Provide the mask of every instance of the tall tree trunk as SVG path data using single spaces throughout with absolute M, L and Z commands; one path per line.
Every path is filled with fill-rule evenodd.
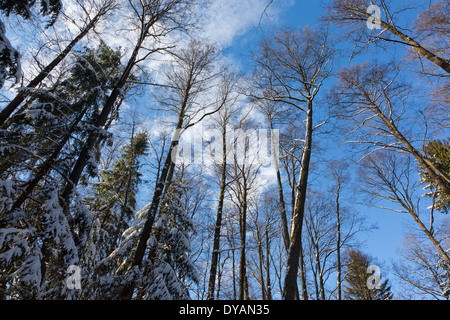
M 262 300 L 267 300 L 267 291 L 265 285 L 264 274 L 263 269 L 264 261 L 263 246 L 261 233 L 260 229 L 256 226 L 257 228 L 256 232 L 257 232 L 258 253 L 259 271 L 260 282 L 261 290 Z
M 222 151 L 223 151 L 221 179 L 220 189 L 219 194 L 219 198 L 216 221 L 214 232 L 214 239 L 212 253 L 210 272 L 209 282 L 208 287 L 207 300 L 213 300 L 217 270 L 219 252 L 220 248 L 220 239 L 222 223 L 223 207 L 225 194 L 226 180 L 227 149 L 226 146 L 226 126 L 223 126 L 223 132 L 222 139 L 223 147 Z
M 320 296 L 321 300 L 325 300 L 325 290 L 324 283 L 322 266 L 321 264 L 319 250 L 320 250 L 319 246 L 317 246 L 316 261 L 318 273 L 320 290 Z
M 299 270 L 301 283 L 302 295 L 302 300 L 308 300 L 308 296 L 306 280 L 306 271 L 304 265 L 305 265 L 304 260 L 303 248 L 302 237 L 300 237 L 300 242 L 299 246 L 300 250 L 299 257 Z M 297 283 L 295 283 L 295 287 L 296 292 L 295 295 L 295 299 L 298 300 L 299 298 L 299 293 Z
M 75 45 L 87 35 L 89 31 L 93 28 L 100 18 L 100 17 L 106 13 L 104 10 L 101 10 L 92 20 L 80 33 L 80 34 L 71 41 L 66 48 L 45 67 L 36 77 L 32 79 L 26 87 L 26 89 L 32 89 L 37 87 L 48 75 L 52 71 L 71 51 Z M 0 113 L 0 128 L 3 124 L 27 97 L 29 94 L 29 90 L 21 90 L 16 96 Z
M 232 273 L 233 291 L 233 300 L 236 300 L 237 298 L 236 281 L 236 273 L 235 262 L 236 264 L 235 257 L 234 240 L 234 238 L 231 244 L 232 248 Z
M 286 206 L 284 198 L 283 186 L 282 185 L 280 169 L 279 168 L 278 155 L 275 149 L 275 143 L 273 135 L 274 130 L 272 118 L 269 117 L 269 121 L 271 132 L 271 151 L 273 159 L 275 165 L 277 180 L 279 194 L 280 208 L 280 214 L 282 223 L 283 233 L 284 245 L 287 253 L 289 250 L 290 243 L 289 234 L 289 230 L 287 220 L 286 210 Z
M 240 241 L 241 243 L 239 265 L 239 295 L 238 300 L 245 300 L 246 296 L 248 296 L 247 292 L 248 288 L 247 278 L 246 271 L 246 236 L 247 228 L 246 224 L 247 216 L 247 187 L 245 177 L 244 177 L 242 201 L 242 206 L 240 216 Z
M 265 229 L 266 249 L 266 276 L 267 300 L 272 300 L 272 290 L 271 286 L 270 267 L 270 242 L 269 233 L 270 229 L 268 224 Z
M 424 57 L 444 70 L 448 73 L 450 73 L 450 63 L 441 57 L 431 52 L 425 48 L 419 43 L 412 38 L 408 36 L 400 31 L 396 27 L 389 24 L 383 21 L 380 21 L 381 26 L 400 38 L 407 44 L 413 48 L 416 52 Z
M 299 270 L 301 283 L 302 293 L 302 300 L 308 300 L 308 296 L 306 282 L 306 272 L 304 266 L 304 261 L 303 248 L 302 239 L 300 236 L 300 241 Z M 292 228 L 292 218 L 294 215 L 296 196 L 296 186 L 297 186 L 295 174 L 295 160 L 292 156 L 291 165 L 292 163 L 292 173 L 293 173 L 292 177 L 291 200 L 292 211 L 291 218 L 291 230 Z M 300 296 L 297 283 L 295 283 L 295 300 L 299 300 Z M 286 253 L 289 254 L 289 248 Z M 290 246 L 290 239 L 289 243 Z M 290 234 L 289 237 L 290 238 Z
M 244 294 L 244 300 L 248 300 L 250 299 L 249 292 L 248 274 L 246 271 L 245 278 L 245 285 L 244 289 L 245 287 Z
M 297 276 L 299 265 L 299 261 L 301 250 L 301 245 L 302 227 L 303 223 L 309 172 L 310 161 L 311 157 L 313 125 L 313 114 L 312 101 L 308 100 L 308 107 L 306 125 L 305 144 L 301 166 L 300 178 L 297 186 L 295 206 L 293 213 L 292 222 L 291 243 L 288 257 L 286 274 L 284 282 L 283 299 L 286 300 L 293 300 L 295 299 L 297 283 Z
M 336 230 L 336 241 L 337 275 L 337 298 L 338 300 L 342 300 L 342 292 L 341 263 L 341 230 L 340 207 L 340 194 L 341 184 L 339 179 L 341 178 L 337 177 L 336 200 L 336 217 L 337 221 Z
M 226 260 L 225 258 L 221 265 L 220 263 L 221 257 L 221 256 L 219 253 L 218 260 L 218 268 L 217 285 L 217 289 L 215 295 L 216 300 L 219 300 L 221 287 L 221 283 L 224 266 Z

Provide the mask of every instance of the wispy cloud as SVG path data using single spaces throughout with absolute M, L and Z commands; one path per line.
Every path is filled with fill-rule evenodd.
M 223 48 L 230 46 L 236 38 L 243 35 L 255 27 L 266 21 L 268 16 L 275 20 L 278 14 L 274 6 L 267 7 L 270 2 L 269 0 L 249 0 L 245 1 L 239 0 L 230 0 L 226 1 L 220 0 L 212 0 L 205 9 L 203 14 L 204 20 L 202 31 L 202 36 L 211 41 L 215 42 Z

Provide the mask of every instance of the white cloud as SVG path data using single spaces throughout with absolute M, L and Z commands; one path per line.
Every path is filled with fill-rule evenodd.
M 202 29 L 202 36 L 209 40 L 217 43 L 223 47 L 230 46 L 236 38 L 243 35 L 254 27 L 258 27 L 260 23 L 268 20 L 266 14 L 272 18 L 277 15 L 273 5 L 268 7 L 266 13 L 264 12 L 270 1 L 266 0 L 230 0 L 226 1 L 220 0 L 212 0 L 209 5 L 205 8 L 205 12 L 203 15 L 205 19 Z

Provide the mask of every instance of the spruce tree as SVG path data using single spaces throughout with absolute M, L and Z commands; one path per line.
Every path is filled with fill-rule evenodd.
M 439 139 L 430 141 L 424 148 L 424 154 L 431 165 L 437 168 L 445 179 L 442 180 L 450 187 L 450 136 L 446 139 L 440 140 Z M 446 214 L 450 208 L 450 197 L 444 192 L 441 189 L 430 177 L 428 173 L 422 170 L 420 170 L 421 181 L 428 184 L 425 189 L 430 191 L 426 195 L 426 196 L 434 199 L 435 209 Z
M 368 269 L 371 264 L 372 258 L 358 250 L 351 250 L 346 253 L 345 265 L 346 263 L 346 271 L 344 291 L 344 298 L 348 300 L 391 300 L 393 296 L 391 292 L 391 288 L 387 280 L 380 282 L 379 288 L 369 289 L 367 282 L 370 275 L 368 273 Z
M 198 271 L 190 257 L 190 241 L 194 232 L 194 227 L 191 215 L 189 211 L 188 195 L 190 190 L 180 172 L 175 172 L 172 183 L 167 186 L 157 218 L 148 243 L 148 249 L 140 266 L 132 266 L 132 259 L 136 244 L 145 222 L 145 215 L 150 204 L 138 211 L 135 215 L 132 226 L 123 233 L 123 237 L 114 252 L 99 263 L 98 268 L 115 268 L 115 270 L 101 278 L 98 284 L 102 286 L 103 298 L 114 299 L 120 299 L 120 290 L 132 284 L 136 289 L 132 299 L 159 300 L 185 300 L 190 299 L 189 290 L 189 283 L 199 283 Z
M 447 262 L 442 259 L 441 258 L 437 265 L 440 267 L 440 271 L 438 275 L 440 281 L 439 285 L 442 291 L 442 296 L 446 298 L 448 300 L 450 300 L 450 266 Z
M 20 53 L 16 49 L 12 47 L 10 42 L 6 36 L 6 29 L 4 24 L 0 19 L 0 88 L 2 88 L 7 79 L 14 78 L 16 83 L 20 83 L 21 73 Z M 30 19 L 32 15 L 32 7 L 36 4 L 36 0 L 0 0 L 0 10 L 3 11 L 8 19 L 11 14 L 19 15 L 25 19 Z M 40 13 L 45 16 L 50 16 L 47 27 L 52 26 L 56 21 L 62 8 L 62 4 L 61 0 L 40 0 Z
M 79 53 L 66 77 L 50 89 L 34 89 L 27 109 L 14 116 L 8 129 L 0 131 L 1 138 L 0 151 L 2 155 L 0 162 L 0 208 L 2 212 L 0 220 L 0 282 L 6 290 L 2 295 L 13 298 L 58 298 L 67 297 L 68 291 L 64 288 L 65 268 L 80 263 L 80 255 L 84 250 L 92 222 L 92 216 L 78 196 L 74 197 L 74 215 L 64 215 L 59 202 L 59 190 L 80 147 L 79 139 L 93 130 L 92 117 L 96 115 L 101 104 L 120 65 L 120 52 L 112 50 L 102 43 L 98 49 L 86 49 Z
M 4 86 L 6 80 L 14 78 L 17 84 L 20 80 L 21 73 L 20 62 L 20 54 L 11 44 L 9 40 L 6 36 L 6 28 L 3 22 L 0 19 L 0 89 Z
M 90 241 L 90 247 L 95 248 L 91 255 L 87 254 L 86 259 L 92 261 L 86 261 L 86 269 L 89 274 L 89 280 L 85 285 L 87 298 L 93 298 L 107 299 L 115 298 L 115 292 L 120 285 L 121 275 L 119 270 L 127 266 L 125 255 L 114 256 L 115 252 L 124 239 L 122 235 L 130 227 L 136 207 L 136 199 L 142 175 L 140 171 L 142 157 L 146 155 L 149 147 L 149 139 L 147 131 L 142 131 L 135 134 L 135 126 L 133 125 L 130 141 L 121 150 L 119 155 L 111 168 L 102 170 L 99 175 L 99 182 L 92 183 L 92 195 L 88 195 L 85 200 L 94 217 L 94 223 Z
M 30 19 L 32 15 L 32 7 L 36 5 L 36 0 L 0 0 L 0 10 L 4 11 L 8 18 L 11 13 L 22 16 L 25 19 Z M 49 26 L 53 25 L 62 9 L 62 0 L 39 0 L 40 8 L 40 13 L 45 16 L 50 15 Z
M 93 184 L 93 196 L 87 199 L 90 208 L 95 216 L 99 221 L 103 234 L 99 240 L 99 246 L 98 250 L 102 250 L 102 258 L 104 258 L 112 252 L 116 247 L 122 233 L 129 228 L 129 223 L 136 208 L 136 197 L 142 174 L 138 171 L 141 167 L 140 160 L 147 153 L 149 146 L 147 132 L 143 131 L 131 136 L 130 143 L 123 147 L 120 156 L 113 165 L 112 169 L 103 170 L 100 174 L 100 181 Z
M 160 300 L 182 300 L 190 299 L 188 289 L 186 282 L 188 280 L 198 283 L 198 277 L 197 270 L 190 258 L 190 241 L 191 237 L 194 232 L 194 226 L 189 210 L 187 198 L 189 188 L 181 175 L 178 175 L 170 185 L 165 193 L 159 216 L 154 227 L 153 236 L 151 240 L 153 244 L 150 255 L 151 262 L 154 267 L 151 274 L 151 280 L 145 294 L 146 298 Z

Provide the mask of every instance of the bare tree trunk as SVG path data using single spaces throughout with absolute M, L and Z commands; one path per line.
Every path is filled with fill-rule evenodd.
M 302 237 L 300 237 L 300 241 L 299 268 L 300 277 L 302 293 L 302 300 L 308 300 L 308 296 L 306 282 L 306 273 L 304 265 L 304 259 L 303 250 Z M 295 167 L 294 163 L 295 161 L 293 156 L 291 161 L 292 167 L 292 177 L 291 200 L 292 212 L 291 219 L 294 214 L 296 194 L 296 186 L 297 186 L 295 174 Z M 300 296 L 298 286 L 296 282 L 295 295 L 295 300 L 299 300 Z M 288 255 L 290 250 L 287 250 Z M 291 222 L 291 228 L 292 226 L 292 220 Z
M 207 300 L 213 300 L 218 261 L 219 252 L 220 246 L 220 239 L 222 223 L 223 207 L 225 194 L 226 180 L 227 149 L 226 144 L 226 126 L 224 126 L 223 129 L 222 141 L 223 145 L 222 171 L 221 174 L 221 182 L 219 194 L 219 200 L 215 227 L 214 236 L 213 248 L 211 262 L 210 275 L 208 287 Z
M 288 252 L 290 244 L 289 234 L 289 230 L 287 221 L 286 208 L 282 183 L 281 179 L 281 175 L 279 167 L 278 156 L 275 149 L 275 144 L 273 140 L 273 131 L 274 129 L 272 119 L 269 117 L 270 128 L 272 133 L 271 146 L 271 151 L 275 165 L 276 171 L 277 181 L 279 193 L 280 209 L 280 214 L 282 222 L 283 232 L 283 236 L 286 252 Z
M 300 237 L 300 242 L 299 246 L 300 250 L 299 257 L 299 270 L 301 283 L 302 295 L 302 300 L 308 300 L 308 295 L 306 283 L 306 271 L 304 265 L 305 265 L 304 260 L 302 237 Z M 295 290 L 296 290 L 295 296 L 295 300 L 299 300 L 300 299 L 299 294 L 297 283 L 294 285 L 296 286 Z
M 236 264 L 235 257 L 234 240 L 232 237 L 232 244 L 231 242 L 232 248 L 232 274 L 233 292 L 233 300 L 236 300 L 237 298 L 236 281 L 236 273 L 235 262 Z
M 265 229 L 266 249 L 266 280 L 267 296 L 267 300 L 272 300 L 272 290 L 270 272 L 270 240 L 269 233 L 270 229 L 268 224 Z
M 244 176 L 242 202 L 242 206 L 240 214 L 240 245 L 241 245 L 240 249 L 239 270 L 239 293 L 238 300 L 245 300 L 246 296 L 248 297 L 248 293 L 246 293 L 248 289 L 247 285 L 246 262 L 246 240 L 247 226 L 246 222 L 247 218 L 247 190 L 246 180 Z
M 248 300 L 250 299 L 249 292 L 248 274 L 246 271 L 245 278 L 245 289 L 244 294 L 245 292 L 244 299 L 244 300 Z
M 323 275 L 321 263 L 320 258 L 320 249 L 317 245 L 316 251 L 317 249 L 316 256 L 316 262 L 318 273 L 319 284 L 320 292 L 320 296 L 321 300 L 325 300 L 325 292 Z
M 258 267 L 260 282 L 262 300 L 268 300 L 267 298 L 267 294 L 266 285 L 264 277 L 264 265 L 265 261 L 264 260 L 263 245 L 261 231 L 257 224 L 258 223 L 255 223 L 256 231 L 256 235 L 258 246 L 258 259 L 259 267 Z
M 291 243 L 288 257 L 286 274 L 284 282 L 283 299 L 286 300 L 294 300 L 297 284 L 297 277 L 299 265 L 299 261 L 301 250 L 301 243 L 302 227 L 303 223 L 307 189 L 308 185 L 309 168 L 311 156 L 312 140 L 313 124 L 312 126 L 313 116 L 312 101 L 308 100 L 308 107 L 306 124 L 305 145 L 302 160 L 302 165 L 299 182 L 297 186 L 296 199 L 292 220 Z
M 218 301 L 220 296 L 221 286 L 222 277 L 224 270 L 224 266 L 228 257 L 224 259 L 222 263 L 220 263 L 221 257 L 220 253 L 219 255 L 218 260 L 218 269 L 217 284 L 217 288 L 215 296 L 216 301 L 217 299 Z
M 287 265 L 283 288 L 283 299 L 292 300 L 298 297 L 297 280 L 301 250 L 301 238 L 307 188 L 311 155 L 313 127 L 313 100 L 319 92 L 324 80 L 330 76 L 332 68 L 329 64 L 336 51 L 328 42 L 328 34 L 322 30 L 317 31 L 306 27 L 301 33 L 295 33 L 285 30 L 265 40 L 261 45 L 260 55 L 255 55 L 255 59 L 263 75 L 262 81 L 255 80 L 257 87 L 263 89 L 259 96 L 253 95 L 257 98 L 262 98 L 277 103 L 282 102 L 301 111 L 306 114 L 306 130 L 304 151 L 301 166 L 300 178 L 296 188 L 295 204 L 291 221 L 290 242 Z
M 407 44 L 413 48 L 416 52 L 424 57 L 444 70 L 448 73 L 450 73 L 450 63 L 436 54 L 431 52 L 425 48 L 419 43 L 410 37 L 403 33 L 397 28 L 383 21 L 380 21 L 381 26 L 400 38 Z
M 336 190 L 336 217 L 337 221 L 336 230 L 336 238 L 337 272 L 337 293 L 338 297 L 337 298 L 338 300 L 342 300 L 342 289 L 341 266 L 341 254 L 340 250 L 341 244 L 341 230 L 340 207 L 340 193 L 341 185 L 338 177 L 338 182 Z

